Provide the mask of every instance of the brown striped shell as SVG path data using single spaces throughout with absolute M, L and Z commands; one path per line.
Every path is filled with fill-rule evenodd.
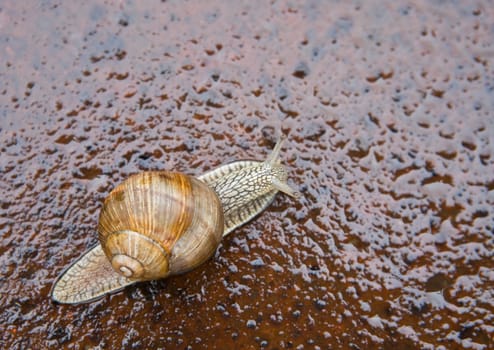
M 171 274 L 178 274 L 194 268 L 204 262 L 213 254 L 221 239 L 223 232 L 223 211 L 218 197 L 215 192 L 202 182 L 185 174 L 162 171 L 163 172 L 146 172 L 133 175 L 114 189 L 105 200 L 99 219 L 98 232 L 103 251 L 114 269 L 125 277 L 136 280 L 147 280 L 163 278 Z

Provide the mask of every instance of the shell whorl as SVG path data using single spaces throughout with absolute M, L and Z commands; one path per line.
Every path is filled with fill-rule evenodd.
M 156 276 L 167 276 L 169 269 L 169 254 L 160 243 L 146 236 L 145 234 L 128 230 L 114 231 L 109 234 L 104 245 L 106 255 L 108 256 L 114 270 L 128 278 L 143 280 L 157 278 Z

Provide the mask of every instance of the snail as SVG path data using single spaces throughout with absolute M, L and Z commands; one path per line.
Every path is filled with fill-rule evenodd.
M 75 304 L 93 301 L 107 294 L 116 292 L 136 282 L 158 279 L 186 272 L 200 265 L 213 255 L 222 238 L 261 213 L 272 201 L 279 190 L 295 198 L 301 195 L 287 184 L 287 173 L 278 156 L 285 136 L 281 136 L 272 152 L 265 161 L 241 160 L 221 166 L 196 178 L 181 173 L 165 171 L 152 171 L 135 174 L 113 189 L 104 201 L 99 217 L 98 230 L 99 244 L 90 249 L 65 270 L 56 280 L 51 291 L 52 300 L 60 303 Z

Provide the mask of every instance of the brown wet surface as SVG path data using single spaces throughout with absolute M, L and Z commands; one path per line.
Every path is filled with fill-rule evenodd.
M 0 191 L 0 277 L 0 348 L 137 349 L 150 348 L 389 349 L 486 349 L 494 347 L 494 61 L 494 10 L 490 2 L 325 2 L 178 2 L 89 1 L 78 5 L 45 1 L 28 4 L 20 1 L 0 4 Z M 243 158 L 263 159 L 270 152 L 279 129 L 290 135 L 282 156 L 292 183 L 303 191 L 299 201 L 280 195 L 264 214 L 224 239 L 212 260 L 188 274 L 135 286 L 90 304 L 76 306 L 56 305 L 48 298 L 52 283 L 63 268 L 96 242 L 95 228 L 102 201 L 112 188 L 129 175 L 143 170 L 172 169 L 197 175 L 220 164 Z

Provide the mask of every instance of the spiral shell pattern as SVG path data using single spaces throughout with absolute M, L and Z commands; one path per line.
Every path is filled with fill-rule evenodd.
M 204 262 L 213 254 L 222 237 L 223 229 L 223 211 L 217 195 L 207 185 L 192 177 L 183 174 L 182 173 L 164 172 L 144 172 L 132 176 L 115 188 L 106 199 L 100 214 L 98 229 L 99 238 L 105 254 L 116 271 L 128 278 L 142 280 L 156 279 L 183 272 Z M 193 257 L 192 261 L 183 262 L 183 256 Z

